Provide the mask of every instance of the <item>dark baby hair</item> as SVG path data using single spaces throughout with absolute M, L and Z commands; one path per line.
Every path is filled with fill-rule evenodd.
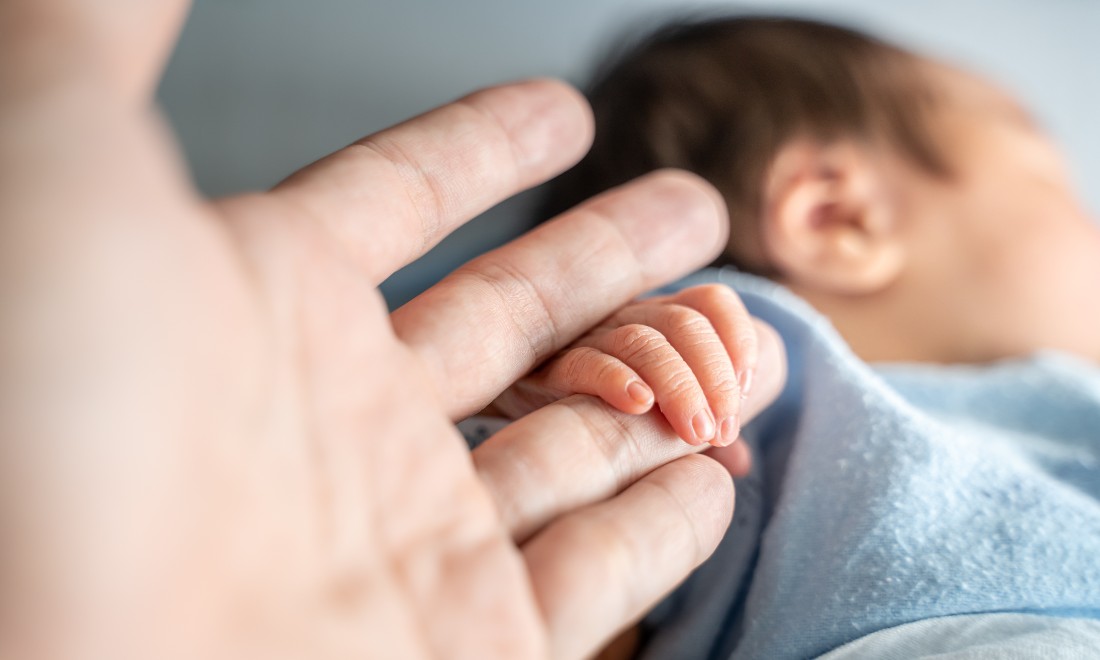
M 888 145 L 930 173 L 948 175 L 948 166 L 927 125 L 928 110 L 934 100 L 914 54 L 854 30 L 804 19 L 756 16 L 674 21 L 639 41 L 627 43 L 599 69 L 587 93 L 595 114 L 596 134 L 591 152 L 575 167 L 550 184 L 539 219 L 548 218 L 592 196 L 657 168 L 676 167 L 700 174 L 720 190 L 730 211 L 732 241 L 725 259 L 743 269 L 765 275 L 771 273 L 760 240 L 763 184 L 770 164 L 783 145 L 795 138 L 808 138 L 825 143 L 843 137 Z

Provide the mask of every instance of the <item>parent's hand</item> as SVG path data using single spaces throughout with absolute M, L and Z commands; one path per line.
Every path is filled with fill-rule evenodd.
M 6 0 L 0 9 L 0 657 L 565 657 L 587 653 L 665 592 L 711 551 L 727 524 L 733 503 L 730 481 L 715 461 L 691 455 L 658 468 L 687 451 L 657 419 L 626 419 L 581 396 L 547 408 L 512 426 L 472 461 L 450 421 L 478 408 L 524 372 L 627 299 L 703 263 L 724 244 L 724 216 L 717 195 L 694 178 L 666 172 L 620 189 L 467 266 L 390 318 L 374 286 L 478 211 L 567 167 L 586 147 L 592 130 L 587 110 L 575 93 L 557 83 L 535 82 L 490 89 L 353 145 L 300 172 L 271 192 L 209 203 L 194 196 L 147 101 L 184 6 L 170 0 Z

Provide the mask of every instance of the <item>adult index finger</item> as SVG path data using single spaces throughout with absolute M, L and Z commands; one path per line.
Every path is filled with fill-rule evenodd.
M 328 233 L 361 266 L 374 284 L 427 251 L 458 226 L 507 197 L 542 182 L 575 163 L 590 145 L 593 131 L 590 110 L 581 96 L 566 84 L 550 80 L 538 80 L 488 88 L 359 141 L 295 173 L 268 194 L 268 198 L 282 204 L 291 215 Z
M 420 353 L 434 377 L 439 395 L 454 419 L 476 412 L 524 374 L 629 300 L 643 292 L 673 280 L 709 262 L 724 246 L 728 229 L 725 207 L 719 193 L 703 180 L 688 173 L 668 170 L 654 173 L 599 196 L 509 244 L 472 261 L 394 313 L 392 319 L 398 335 Z

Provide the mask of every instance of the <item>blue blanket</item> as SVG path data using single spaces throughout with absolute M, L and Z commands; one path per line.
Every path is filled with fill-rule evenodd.
M 964 614 L 1019 612 L 1057 617 L 1100 618 L 1100 368 L 1066 354 L 1046 353 L 981 367 L 913 365 L 869 366 L 855 357 L 828 321 L 789 291 L 770 282 L 728 270 L 707 270 L 680 284 L 722 281 L 739 290 L 751 312 L 773 324 L 784 338 L 790 356 L 790 381 L 779 401 L 744 431 L 757 460 L 752 474 L 738 482 L 735 520 L 714 557 L 645 620 L 642 658 L 798 658 L 816 656 L 874 632 L 920 620 Z

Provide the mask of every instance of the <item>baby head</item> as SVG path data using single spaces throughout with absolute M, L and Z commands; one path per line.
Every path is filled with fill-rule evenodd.
M 552 184 L 549 211 L 556 211 L 655 168 L 676 167 L 696 172 L 721 190 L 729 208 L 731 231 L 725 259 L 742 269 L 783 282 L 829 317 L 861 357 L 873 361 L 981 362 L 1052 347 L 1100 360 L 1100 232 L 1075 197 L 1063 161 L 1050 141 L 1012 97 L 981 78 L 848 29 L 803 20 L 755 17 L 670 25 L 629 48 L 600 70 L 589 94 L 596 117 L 596 142 L 586 159 Z

